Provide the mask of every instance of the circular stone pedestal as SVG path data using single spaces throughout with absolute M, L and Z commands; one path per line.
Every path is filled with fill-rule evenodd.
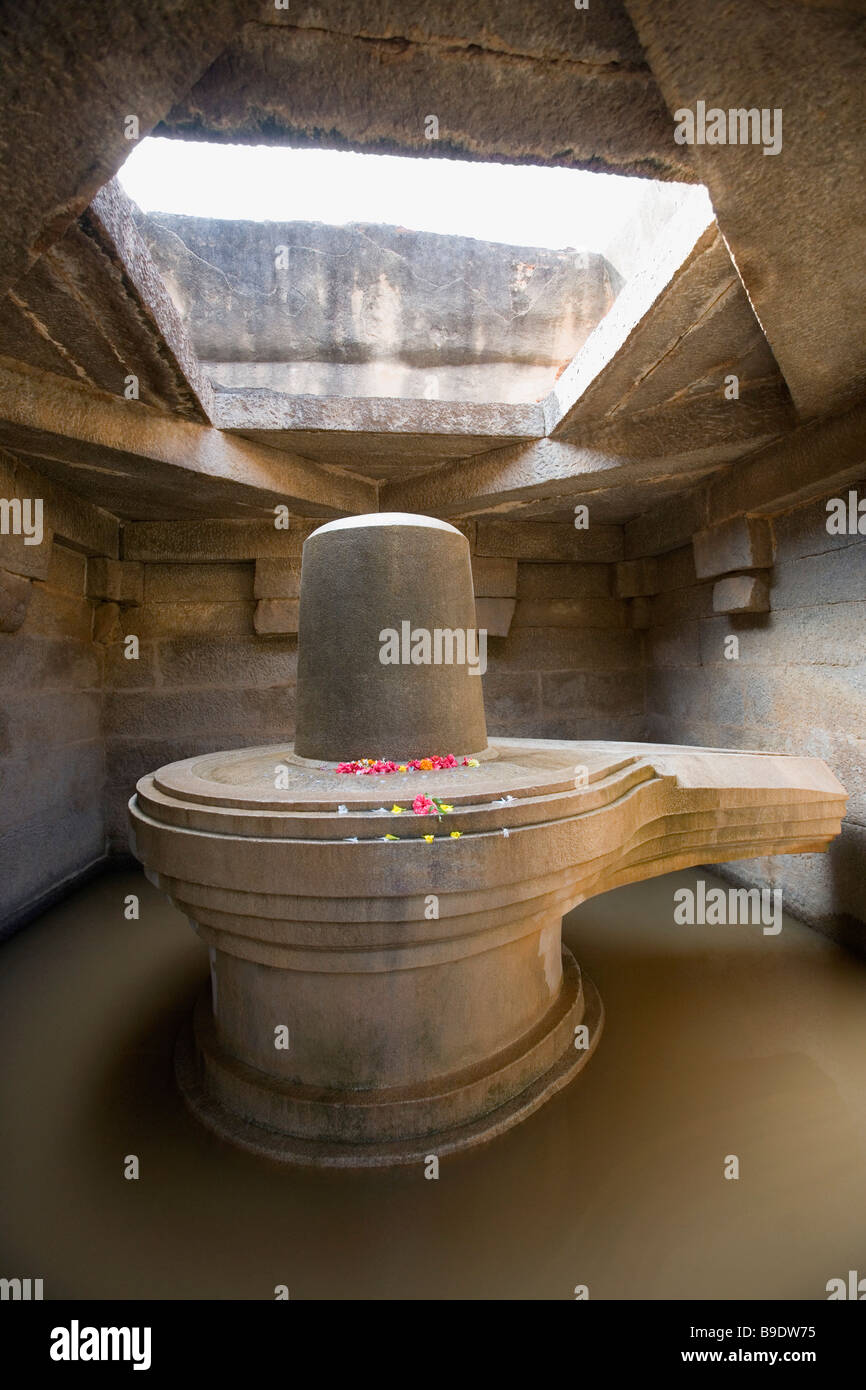
M 598 995 L 561 943 L 561 916 L 580 901 L 609 888 L 692 865 L 753 856 L 821 851 L 839 831 L 846 793 L 820 760 L 661 745 L 501 740 L 487 748 L 477 766 L 426 772 L 347 776 L 276 747 L 206 755 L 168 766 L 141 780 L 130 804 L 133 848 L 153 881 L 171 897 L 210 948 L 211 987 L 178 1047 L 178 1076 L 187 1101 L 202 1120 L 231 1141 L 273 1158 L 332 1166 L 368 1166 L 413 1161 L 491 1139 L 524 1117 L 567 1082 L 593 1052 L 603 1023 Z M 440 819 L 410 811 L 419 790 L 451 807 Z
M 208 755 L 169 766 L 141 780 L 130 807 L 135 852 L 210 948 L 211 986 L 178 1046 L 177 1075 L 190 1106 L 208 1126 L 246 1148 L 284 1160 L 330 1166 L 375 1166 L 421 1159 L 493 1138 L 532 1111 L 580 1070 L 597 1043 L 603 1019 L 599 997 L 561 942 L 561 918 L 581 895 L 576 813 L 615 798 L 647 773 L 627 774 L 635 758 L 596 758 L 580 746 L 504 741 L 489 748 L 479 766 L 436 772 L 355 777 L 312 765 L 280 747 Z M 412 800 L 421 790 L 453 807 L 440 818 L 412 814 Z M 593 763 L 594 784 L 576 787 L 575 767 Z
M 562 948 L 563 987 L 556 1005 L 529 1036 L 483 1063 L 422 1085 L 358 1091 L 322 1090 L 263 1077 L 260 1072 L 226 1053 L 220 1044 L 208 994 L 201 995 L 193 1017 L 179 1037 L 176 1055 L 177 1081 L 190 1109 L 207 1127 L 228 1140 L 259 1155 L 293 1163 L 326 1167 L 386 1166 L 423 1161 L 432 1153 L 438 1156 L 493 1139 L 524 1118 L 573 1078 L 589 1058 L 600 1036 L 603 1013 L 600 999 L 591 981 L 583 977 L 571 952 Z M 576 1046 L 576 1029 L 583 1023 L 586 1037 Z

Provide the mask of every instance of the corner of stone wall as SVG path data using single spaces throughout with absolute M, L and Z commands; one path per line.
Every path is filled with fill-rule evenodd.
M 656 553 L 659 590 L 652 599 L 645 651 L 648 738 L 657 741 L 782 752 L 822 758 L 849 792 L 848 812 L 841 834 L 826 855 L 790 856 L 712 866 L 715 872 L 745 886 L 782 888 L 784 907 L 809 925 L 849 947 L 866 951 L 866 741 L 866 481 L 838 496 L 828 494 L 771 515 L 739 515 L 718 526 L 708 526 L 699 509 L 689 518 L 696 527 L 692 536 L 674 532 L 673 545 Z M 850 495 L 863 499 L 863 514 L 850 504 Z M 650 527 L 642 523 L 641 537 L 651 546 Z
M 104 812 L 105 756 L 102 728 L 103 653 L 93 637 L 94 602 L 86 588 L 89 556 L 116 557 L 119 529 L 115 520 L 32 471 L 6 452 L 0 450 L 0 496 L 5 504 L 0 523 L 0 755 L 3 761 L 3 796 L 0 802 L 0 935 L 17 928 L 105 861 L 107 851 Z

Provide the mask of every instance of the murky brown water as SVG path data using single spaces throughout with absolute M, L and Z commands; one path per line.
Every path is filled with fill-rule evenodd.
M 440 1181 L 426 1181 L 422 1171 L 319 1173 L 282 1168 L 230 1149 L 190 1119 L 173 1086 L 172 1051 L 176 1030 L 207 970 L 206 954 L 184 921 L 138 873 L 107 874 L 0 948 L 2 1276 L 43 1277 L 46 1298 L 272 1298 L 275 1284 L 288 1284 L 292 1298 L 572 1298 L 575 1284 L 587 1284 L 593 1299 L 676 1298 L 825 1298 L 826 1280 L 866 1265 L 866 966 L 788 918 L 779 937 L 763 936 L 759 927 L 685 927 L 672 924 L 672 893 L 699 875 L 681 874 L 608 894 L 570 915 L 566 939 L 602 991 L 608 1018 L 599 1051 L 573 1085 L 513 1132 L 485 1148 L 442 1161 Z M 141 920 L 125 921 L 122 900 L 131 891 L 141 895 Z M 140 1180 L 122 1177 L 127 1154 L 140 1157 Z M 724 1180 L 725 1157 L 740 1159 L 740 1180 Z

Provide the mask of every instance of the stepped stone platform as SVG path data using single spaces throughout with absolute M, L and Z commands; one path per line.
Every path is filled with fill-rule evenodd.
M 694 864 L 824 849 L 838 832 L 846 798 L 834 776 L 816 759 L 634 744 L 497 740 L 478 768 L 357 778 L 292 762 L 291 750 L 278 746 L 193 758 L 141 779 L 132 806 L 135 849 L 153 879 L 188 917 L 211 950 L 211 993 L 198 1004 L 194 1036 L 183 1039 L 178 1060 L 180 1083 L 201 1119 L 236 1142 L 272 1157 L 337 1166 L 413 1161 L 493 1137 L 529 1113 L 574 1076 L 591 1054 L 602 1027 L 600 998 L 560 940 L 561 919 L 575 904 L 609 888 Z M 455 807 L 442 821 L 389 810 L 396 801 L 408 807 L 419 789 Z M 276 765 L 290 768 L 288 788 L 274 791 Z M 276 1050 L 274 1029 L 289 1027 L 289 1048 Z
M 375 661 L 376 637 L 402 611 L 432 627 L 450 612 L 472 612 L 468 546 L 455 528 L 428 518 L 379 515 L 321 527 L 305 544 L 301 585 L 299 745 L 321 756 L 300 756 L 290 744 L 200 755 L 141 778 L 130 804 L 133 848 L 152 879 L 175 902 L 210 949 L 211 982 L 177 1048 L 178 1080 L 191 1108 L 208 1126 L 235 1143 L 271 1158 L 328 1166 L 375 1166 L 418 1161 L 491 1139 L 532 1112 L 582 1069 L 598 1042 L 604 1013 L 597 993 L 561 940 L 561 919 L 574 905 L 609 888 L 700 863 L 823 850 L 839 832 L 847 797 L 820 759 L 633 743 L 499 739 L 487 744 L 480 681 L 465 668 L 384 667 Z M 372 733 L 387 727 L 390 701 L 402 751 L 455 753 L 459 766 L 440 770 L 353 774 L 337 771 L 339 761 L 371 751 Z M 448 808 L 437 815 L 412 813 L 419 792 Z M 359 699 L 334 696 L 349 664 Z M 445 729 L 463 744 L 434 749 L 428 731 Z

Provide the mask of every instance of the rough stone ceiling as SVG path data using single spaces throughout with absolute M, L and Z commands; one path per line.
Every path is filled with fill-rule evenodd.
M 667 226 L 643 274 L 630 281 L 543 402 L 520 405 L 366 398 L 324 398 L 264 390 L 213 391 L 138 229 L 133 208 L 115 182 L 12 291 L 0 316 L 0 339 L 11 360 L 8 364 L 6 420 L 0 420 L 0 443 L 101 506 L 131 519 L 197 515 L 261 514 L 285 497 L 279 471 L 317 475 L 318 488 L 293 483 L 292 504 L 310 516 L 351 506 L 345 489 L 355 487 L 358 504 L 459 517 L 491 513 L 529 518 L 570 516 L 577 501 L 591 502 L 597 519 L 621 521 L 778 438 L 795 423 L 787 392 L 716 227 L 697 207 Z M 166 431 L 159 426 L 165 416 L 216 426 L 221 447 L 205 447 L 190 496 L 191 433 L 175 429 L 176 448 L 165 454 Z M 140 402 L 119 400 L 132 361 L 140 378 Z M 739 376 L 740 400 L 724 401 L 718 385 L 729 371 Z M 109 396 L 82 419 L 86 387 Z M 227 449 L 236 450 L 230 467 L 223 460 Z
M 1 444 L 103 508 L 127 518 L 266 515 L 277 500 L 310 517 L 394 507 L 451 516 L 563 517 L 586 500 L 599 520 L 640 519 L 694 495 L 698 484 L 755 458 L 767 471 L 838 469 L 839 433 L 818 418 L 848 410 L 845 439 L 857 432 L 866 385 L 862 260 L 864 120 L 860 78 L 866 21 L 854 6 L 737 0 L 717 10 L 697 0 L 674 0 L 663 7 L 635 0 L 577 11 L 543 3 L 351 3 L 277 11 L 263 3 L 162 1 L 133 16 L 124 3 L 48 1 L 0 21 L 0 55 L 9 78 L 2 96 L 4 237 L 0 241 Z M 410 152 L 424 148 L 424 117 L 440 114 L 442 154 L 563 164 L 706 183 L 719 225 L 679 229 L 597 327 L 542 404 L 484 409 L 465 402 L 330 401 L 265 392 L 215 394 L 122 196 L 112 185 L 93 198 L 127 153 L 122 113 L 136 111 L 142 132 Z M 785 151 L 769 159 L 752 147 L 688 148 L 674 143 L 672 111 L 707 97 L 724 105 L 784 108 Z M 720 385 L 731 372 L 740 378 L 739 400 L 726 400 Z M 139 377 L 140 400 L 123 399 L 128 373 Z
M 154 134 L 319 145 L 385 152 L 430 154 L 424 118 L 439 113 L 444 125 L 437 148 L 450 156 L 570 165 L 603 171 L 698 181 L 685 149 L 673 142 L 668 111 L 624 7 L 615 0 L 579 11 L 569 4 L 443 0 L 422 5 L 396 0 L 337 0 L 329 5 L 293 3 L 288 14 L 265 6 L 258 21 L 243 26 L 215 64 L 166 115 Z

